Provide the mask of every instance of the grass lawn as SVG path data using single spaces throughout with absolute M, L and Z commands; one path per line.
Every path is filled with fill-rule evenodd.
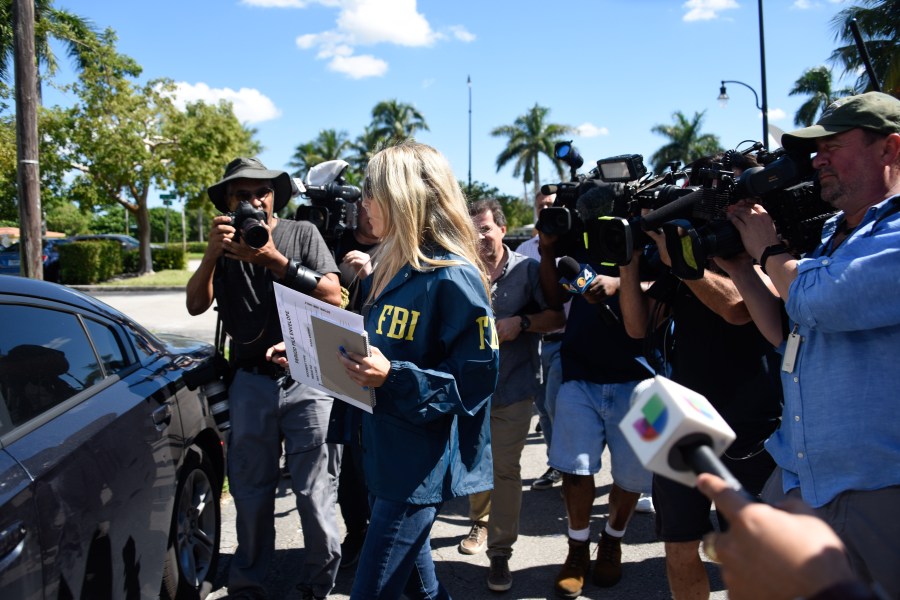
M 141 276 L 124 276 L 96 284 L 97 286 L 134 287 L 184 287 L 193 273 L 193 271 L 187 268 L 182 270 L 164 270 Z M 202 254 L 187 254 L 187 260 L 201 260 Z

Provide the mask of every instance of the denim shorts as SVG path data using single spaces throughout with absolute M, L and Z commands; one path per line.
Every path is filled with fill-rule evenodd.
M 548 460 L 550 466 L 562 472 L 577 475 L 593 475 L 601 470 L 601 457 L 608 444 L 610 451 L 612 476 L 615 483 L 626 491 L 646 493 L 651 490 L 651 473 L 643 467 L 619 428 L 619 423 L 628 411 L 632 392 L 637 382 L 598 384 L 585 381 L 565 381 L 559 389 L 554 416 L 554 432 Z

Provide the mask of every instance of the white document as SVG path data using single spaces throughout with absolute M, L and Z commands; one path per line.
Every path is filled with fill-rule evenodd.
M 356 385 L 347 377 L 339 377 L 344 369 L 336 355 L 341 347 L 360 353 L 368 354 L 368 338 L 361 315 L 337 307 L 291 289 L 276 282 L 274 286 L 276 299 L 291 377 L 296 381 L 307 384 L 366 411 L 371 413 L 375 402 L 374 391 Z M 329 323 L 334 327 L 322 327 L 321 320 Z M 316 332 L 327 339 L 316 339 Z

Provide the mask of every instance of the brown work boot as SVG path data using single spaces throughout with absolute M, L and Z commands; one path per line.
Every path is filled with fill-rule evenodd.
M 555 589 L 558 595 L 567 598 L 576 598 L 581 595 L 585 580 L 590 567 L 590 542 L 568 539 L 569 551 L 563 566 L 555 580 Z
M 619 582 L 622 576 L 621 557 L 621 539 L 607 534 L 603 531 L 597 549 L 597 557 L 593 571 L 592 579 L 595 585 L 602 587 L 609 587 L 614 585 Z

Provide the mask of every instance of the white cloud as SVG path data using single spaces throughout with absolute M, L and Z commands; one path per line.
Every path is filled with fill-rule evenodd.
M 178 82 L 175 86 L 174 98 L 175 104 L 181 108 L 188 102 L 203 101 L 210 104 L 217 104 L 221 99 L 232 103 L 235 115 L 241 123 L 253 124 L 271 120 L 279 117 L 281 112 L 272 101 L 258 90 L 250 88 L 242 88 L 236 91 L 230 88 L 211 88 L 205 83 L 190 84 L 186 82 Z
M 436 79 L 434 78 L 429 78 L 422 81 L 422 87 L 427 89 L 427 88 L 431 87 L 435 82 L 436 84 Z
M 809 0 L 795 0 L 792 5 L 792 9 L 793 8 L 801 10 L 805 10 L 811 8 L 814 4 Z
M 470 32 L 463 26 L 456 25 L 448 28 L 452 36 L 456 39 L 463 42 L 468 43 L 473 42 L 476 38 L 476 36 Z
M 295 41 L 297 47 L 303 50 L 316 49 L 316 59 L 329 60 L 328 69 L 356 78 L 381 76 L 387 71 L 388 65 L 384 60 L 370 54 L 356 55 L 357 47 L 387 44 L 409 47 L 429 47 L 440 41 L 451 38 L 467 43 L 475 40 L 475 35 L 459 25 L 448 27 L 446 33 L 434 31 L 425 16 L 417 11 L 417 0 L 243 0 L 244 3 L 262 6 L 302 7 L 314 2 L 327 6 L 339 7 L 335 29 L 314 33 L 308 33 L 298 36 Z
M 736 0 L 689 0 L 682 5 L 687 11 L 683 18 L 686 22 L 718 19 L 722 11 L 739 8 L 739 6 Z
M 609 130 L 605 127 L 598 127 L 590 122 L 586 122 L 574 128 L 578 136 L 588 138 L 609 135 Z
M 353 79 L 360 79 L 370 77 L 379 77 L 384 75 L 388 69 L 388 64 L 383 60 L 377 58 L 371 55 L 359 55 L 355 56 L 335 56 L 329 63 L 328 68 L 333 71 L 345 74 Z
M 768 112 L 768 120 L 783 120 L 786 116 L 785 110 L 778 108 L 769 108 L 767 112 Z M 761 119 L 761 112 L 760 117 Z

